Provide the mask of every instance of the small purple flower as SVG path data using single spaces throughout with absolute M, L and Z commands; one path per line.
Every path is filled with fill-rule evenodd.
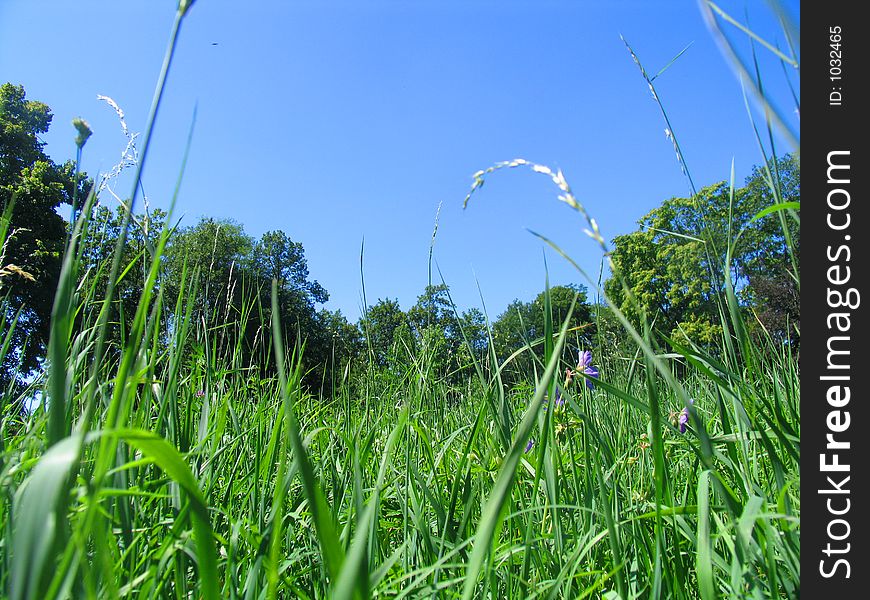
M 554 397 L 554 403 L 557 408 L 564 406 L 565 400 L 562 396 L 561 390 L 557 385 Z M 548 412 L 549 408 L 549 401 L 545 398 L 543 402 L 543 410 Z
M 205 392 L 201 389 L 196 391 L 195 395 L 197 398 L 201 398 L 205 396 Z
M 596 366 L 592 366 L 592 353 L 590 350 L 586 350 L 580 353 L 579 361 L 576 370 L 581 371 L 590 377 L 595 378 L 599 378 L 599 370 Z M 587 378 L 586 383 L 587 388 L 592 389 L 594 386 L 591 380 Z
M 684 434 L 686 432 L 687 426 L 689 419 L 689 411 L 688 406 L 684 407 L 679 416 L 678 422 L 680 434 Z M 690 405 L 694 403 L 694 399 L 690 399 L 689 403 Z
M 525 448 L 525 453 L 529 453 L 532 449 L 535 443 L 534 439 L 530 438 Z

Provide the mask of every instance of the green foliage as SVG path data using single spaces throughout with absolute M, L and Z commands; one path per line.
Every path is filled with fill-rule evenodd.
M 479 359 L 486 345 L 485 318 L 480 310 L 473 308 L 459 313 L 451 300 L 447 284 L 428 285 L 408 312 L 408 320 L 417 340 L 432 358 L 434 372 L 438 377 L 462 378 L 471 372 L 471 362 L 474 357 Z
M 269 292 L 273 278 L 277 283 L 279 318 L 285 334 L 292 343 L 306 346 L 306 383 L 317 388 L 334 367 L 343 368 L 360 350 L 360 332 L 339 313 L 316 308 L 326 301 L 329 293 L 316 281 L 310 279 L 302 244 L 291 239 L 283 231 L 268 231 L 258 241 L 246 234 L 242 225 L 233 221 L 204 218 L 194 226 L 178 229 L 173 235 L 164 260 L 164 293 L 173 304 L 178 301 L 183 289 L 189 295 L 194 322 L 216 332 L 216 343 L 209 349 L 212 355 L 233 357 L 233 368 L 254 369 L 261 377 L 274 375 L 275 365 L 267 333 L 272 312 Z M 184 279 L 184 273 L 194 273 L 191 282 Z
M 407 315 L 402 311 L 398 301 L 389 298 L 379 300 L 367 309 L 365 317 L 360 321 L 360 328 L 366 336 L 367 343 L 372 352 L 372 361 L 377 367 L 382 368 L 386 367 L 391 358 L 395 356 L 397 351 L 401 352 L 403 346 L 402 341 L 410 341 L 410 333 Z M 400 338 L 400 333 L 404 334 Z
M 55 210 L 64 204 L 72 204 L 74 197 L 82 199 L 89 184 L 85 174 L 76 177 L 74 163 L 55 164 L 45 153 L 40 136 L 47 132 L 52 120 L 52 114 L 48 106 L 40 102 L 26 99 L 23 86 L 6 83 L 0 86 L 0 213 L 13 206 L 7 234 L 0 255 L 0 306 L 6 320 L 18 313 L 18 321 L 11 338 L 11 347 L 0 367 L 0 383 L 7 382 L 19 368 L 19 375 L 26 375 L 38 367 L 48 341 L 50 316 L 68 227 Z
M 543 339 L 545 330 L 546 310 L 546 291 L 538 294 L 534 300 L 527 302 L 516 299 L 510 303 L 505 311 L 497 318 L 492 327 L 494 350 L 500 361 L 505 361 L 516 351 L 521 349 L 527 345 L 531 345 L 540 365 L 544 355 Z M 568 334 L 570 342 L 577 348 L 589 348 L 593 345 L 595 329 L 590 306 L 587 301 L 587 292 L 585 286 L 571 284 L 555 286 L 549 289 L 549 301 L 551 312 L 551 322 L 558 325 L 565 321 L 576 297 L 576 303 L 569 323 Z M 528 372 L 535 361 L 532 355 L 525 353 L 513 359 L 511 371 Z
M 340 310 L 332 311 L 321 309 L 316 314 L 316 331 L 318 335 L 317 341 L 308 347 L 317 348 L 326 353 L 319 362 L 324 366 L 327 372 L 338 374 L 336 370 L 344 369 L 351 363 L 363 355 L 365 346 L 363 335 L 357 325 L 347 320 Z
M 754 220 L 755 216 L 774 202 L 762 170 L 756 167 L 744 187 L 733 191 L 723 182 L 703 188 L 694 198 L 671 198 L 639 220 L 640 231 L 615 238 L 612 260 L 628 289 L 615 276 L 606 282 L 605 289 L 613 304 L 639 324 L 642 313 L 667 335 L 707 345 L 717 342 L 722 332 L 719 319 L 726 278 L 730 278 L 740 292 L 744 306 L 759 309 L 780 337 L 789 337 L 789 320 L 799 319 L 799 305 L 796 301 L 795 275 L 789 275 L 789 245 L 780 223 L 770 216 Z M 774 162 L 782 197 L 794 202 L 799 199 L 799 163 L 792 155 Z M 797 223 L 790 226 L 793 242 L 800 244 Z M 732 243 L 732 261 L 725 271 L 726 253 Z M 768 302 L 781 297 L 783 302 Z
M 749 248 L 753 248 L 752 259 L 745 267 L 745 274 L 748 284 L 748 300 L 758 315 L 760 322 L 775 339 L 786 340 L 799 344 L 800 336 L 800 297 L 799 278 L 800 230 L 799 221 L 792 213 L 782 214 L 780 220 L 771 215 L 760 218 L 755 226 Z M 797 155 L 789 155 L 771 161 L 763 167 L 755 167 L 746 184 L 747 193 L 761 200 L 760 204 L 766 208 L 781 203 L 800 203 L 800 164 Z
M 316 303 L 325 303 L 328 299 L 328 292 L 316 281 L 308 281 L 309 274 L 302 244 L 292 241 L 283 231 L 270 231 L 265 233 L 253 248 L 251 268 L 258 277 L 265 280 L 277 279 L 279 294 L 295 293 L 301 296 L 303 301 L 312 306 Z
M 245 269 L 251 261 L 255 241 L 245 233 L 242 225 L 231 220 L 218 220 L 211 218 L 204 218 L 194 226 L 178 229 L 172 237 L 164 264 L 169 299 L 177 299 L 180 286 L 185 283 L 181 276 L 184 271 L 197 274 L 190 289 L 196 290 L 193 303 L 195 319 L 213 323 L 220 318 L 237 317 L 241 310 L 242 292 L 241 285 Z
M 161 232 L 166 224 L 166 213 L 158 209 L 146 214 L 136 216 L 128 221 L 126 237 L 121 260 L 122 269 L 120 278 L 116 283 L 116 298 L 110 306 L 108 333 L 111 351 L 115 357 L 123 345 L 123 338 L 132 326 L 132 321 L 141 298 L 149 270 L 154 259 Z M 90 224 L 81 243 L 82 269 L 83 276 L 79 284 L 98 290 L 105 290 L 108 284 L 109 266 L 121 229 L 124 225 L 126 208 L 119 206 L 114 211 L 104 206 L 97 206 L 91 215 Z M 99 311 L 101 307 L 95 302 L 85 306 L 79 317 L 79 326 L 86 320 L 86 316 Z

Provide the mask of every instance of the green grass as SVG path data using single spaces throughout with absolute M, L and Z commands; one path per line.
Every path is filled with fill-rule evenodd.
M 145 293 L 121 346 L 111 346 L 107 332 L 114 287 L 97 289 L 98 272 L 81 272 L 80 235 L 90 224 L 87 205 L 70 239 L 53 314 L 48 369 L 13 397 L 5 393 L 0 454 L 0 585 L 9 598 L 420 598 L 796 598 L 800 588 L 799 371 L 788 349 L 751 337 L 730 285 L 721 302 L 722 341 L 718 349 L 685 346 L 623 320 L 633 350 L 596 349 L 601 378 L 590 390 L 578 376 L 557 408 L 553 401 L 561 373 L 577 361 L 561 323 L 546 322 L 543 359 L 515 385 L 505 386 L 494 357 L 474 365 L 475 375 L 461 385 L 428 377 L 433 356 L 425 347 L 405 359 L 408 371 L 357 369 L 328 398 L 311 395 L 302 384 L 302 348 L 286 348 L 277 322 L 272 330 L 278 376 L 255 378 L 234 349 L 217 352 L 224 319 L 195 323 L 183 294 L 175 306 L 163 305 L 157 257 L 145 275 Z M 501 167 L 527 166 L 554 179 L 564 200 L 577 209 L 606 252 L 604 238 L 561 175 L 529 163 L 502 164 L 479 174 L 479 181 Z M 118 253 L 104 267 L 112 283 L 126 271 Z M 676 427 L 677 415 L 687 407 L 691 418 L 685 434 Z M 188 5 L 184 3 L 173 29 L 174 41 Z M 163 92 L 160 83 L 152 111 L 152 124 Z M 4 332 L 16 325 L 3 310 Z M 155 252 L 158 258 L 170 233 L 166 230 Z
M 70 590 L 74 597 L 112 597 L 130 592 L 142 597 L 351 597 L 375 596 L 512 597 L 593 597 L 617 589 L 622 597 L 703 598 L 727 596 L 793 597 L 799 582 L 797 446 L 798 376 L 788 356 L 765 357 L 755 373 L 689 351 L 683 361 L 698 364 L 683 383 L 695 401 L 695 417 L 686 435 L 673 428 L 667 414 L 682 410 L 682 401 L 645 365 L 631 383 L 624 361 L 601 357 L 602 382 L 592 390 L 574 385 L 565 407 L 550 412 L 541 409 L 547 377 L 564 366 L 557 348 L 533 399 L 526 388 L 503 390 L 516 427 L 509 448 L 498 435 L 491 387 L 475 386 L 462 402 L 446 402 L 447 390 L 413 376 L 380 379 L 365 396 L 349 384 L 330 400 L 312 397 L 300 389 L 298 362 L 291 361 L 285 380 L 252 383 L 242 372 L 215 373 L 195 363 L 154 381 L 145 374 L 162 372 L 176 358 L 169 352 L 144 362 L 121 383 L 135 408 L 114 428 L 97 409 L 85 444 L 73 434 L 46 450 L 49 415 L 40 407 L 14 435 L 6 428 L 2 473 L 4 493 L 3 577 L 14 598 L 42 598 L 48 589 Z M 71 416 L 86 411 L 74 384 Z M 537 440 L 531 452 L 523 452 L 529 435 Z M 709 447 L 702 445 L 698 427 L 706 430 Z M 108 400 L 117 380 L 100 393 Z M 216 357 L 216 363 L 232 364 L 232 357 Z

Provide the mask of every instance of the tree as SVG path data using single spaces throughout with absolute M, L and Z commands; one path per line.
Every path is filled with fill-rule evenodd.
M 348 334 L 348 325 L 342 315 L 325 311 L 317 312 L 316 305 L 328 301 L 328 292 L 315 280 L 309 280 L 309 272 L 302 244 L 292 240 L 284 232 L 276 230 L 264 233 L 253 247 L 250 263 L 250 271 L 260 293 L 260 304 L 265 315 L 271 315 L 271 300 L 272 280 L 277 280 L 277 296 L 280 322 L 285 338 L 290 342 L 305 346 L 303 361 L 308 368 L 307 381 L 313 386 L 319 385 L 326 370 L 332 365 L 334 348 L 333 331 L 328 331 L 331 327 Z
M 623 279 L 627 288 L 627 293 L 617 275 L 605 282 L 605 290 L 611 303 L 638 325 L 644 315 L 660 329 L 670 335 L 679 334 L 679 327 L 692 329 L 693 340 L 709 344 L 720 334 L 715 299 L 721 294 L 721 285 L 714 284 L 714 277 L 704 267 L 704 241 L 673 237 L 656 229 L 650 229 L 650 223 L 662 224 L 655 210 L 640 222 L 648 228 L 615 238 L 612 259 L 616 270 Z M 686 198 L 668 201 L 673 205 L 675 200 L 686 202 Z M 719 275 L 721 281 L 721 269 L 714 269 Z
M 594 332 L 591 308 L 588 302 L 588 295 L 586 287 L 578 284 L 552 286 L 549 290 L 550 305 L 554 331 L 558 332 L 560 328 L 570 313 L 569 332 L 575 340 L 580 341 L 585 345 L 590 345 Z M 534 300 L 534 304 L 540 317 L 543 318 L 545 311 L 545 292 L 541 292 Z M 540 325 L 543 333 L 543 320 Z M 570 311 L 573 303 L 573 312 Z
M 445 332 L 446 338 L 457 339 L 458 326 L 449 296 L 449 289 L 446 283 L 434 285 L 427 285 L 423 293 L 419 295 L 416 303 L 408 312 L 408 317 L 418 336 L 422 336 L 422 332 L 429 327 L 433 326 Z
M 771 267 L 766 273 L 757 273 L 750 276 L 751 289 L 755 296 L 755 304 L 758 317 L 762 324 L 775 340 L 799 344 L 800 338 L 800 292 L 794 277 L 788 268 L 782 263 Z
M 108 337 L 110 350 L 120 348 L 122 331 L 129 331 L 143 292 L 144 286 L 167 215 L 158 209 L 146 214 L 134 215 L 129 221 L 126 239 L 122 252 L 123 277 L 116 283 L 115 292 L 108 319 Z M 107 288 L 110 266 L 127 209 L 119 205 L 114 211 L 104 206 L 95 207 L 81 245 L 83 278 L 80 282 L 80 288 L 93 290 L 96 295 L 92 300 L 99 300 Z M 90 301 L 78 315 L 78 323 L 95 322 L 94 313 L 101 311 L 101 302 Z
M 786 233 L 775 217 L 753 218 L 762 210 L 775 202 L 761 170 L 756 168 L 743 187 L 734 191 L 724 182 L 705 187 L 694 198 L 671 198 L 641 218 L 638 231 L 615 238 L 612 257 L 617 273 L 606 282 L 605 289 L 611 302 L 639 325 L 642 314 L 660 330 L 672 336 L 689 338 L 698 343 L 709 344 L 717 340 L 721 332 L 719 312 L 726 277 L 733 282 L 745 307 L 758 306 L 758 300 L 775 293 L 763 283 L 767 277 L 774 277 L 777 286 L 788 285 L 785 275 L 789 255 Z M 771 170 L 779 174 L 780 198 L 787 201 L 799 199 L 799 163 L 791 156 L 773 162 Z M 787 224 L 789 236 L 799 243 L 797 227 Z M 725 267 L 728 245 L 733 247 L 730 263 Z
M 476 308 L 472 307 L 461 313 L 460 320 L 464 337 L 468 341 L 468 350 L 481 358 L 487 348 L 488 336 L 486 326 L 486 320 L 482 311 Z
M 755 309 L 762 324 L 776 340 L 800 344 L 800 297 L 798 265 L 796 258 L 800 253 L 800 232 L 799 221 L 786 212 L 777 214 L 780 218 L 770 215 L 757 221 L 763 242 L 762 249 L 744 268 L 750 294 L 749 302 Z M 747 193 L 759 198 L 761 206 L 770 206 L 777 202 L 800 202 L 800 164 L 796 156 L 788 155 L 771 161 L 766 168 L 755 167 L 746 182 Z
M 326 309 L 321 309 L 315 314 L 313 330 L 309 331 L 304 358 L 306 363 L 315 365 L 308 377 L 314 383 L 315 378 L 324 383 L 324 391 L 330 394 L 333 390 L 333 382 L 338 382 L 343 378 L 345 370 L 362 354 L 364 344 L 362 334 L 356 325 L 348 321 L 340 310 L 330 311 Z
M 367 309 L 366 314 L 360 322 L 360 328 L 365 336 L 367 344 L 371 350 L 373 363 L 380 368 L 386 367 L 394 353 L 394 344 L 398 340 L 397 334 L 402 329 L 408 330 L 408 317 L 402 310 L 397 300 L 387 298 L 379 300 Z
M 229 219 L 202 218 L 195 226 L 178 229 L 170 240 L 164 262 L 164 277 L 166 294 L 171 303 L 175 302 L 183 286 L 190 301 L 194 302 L 193 315 L 196 322 L 217 323 L 238 317 L 242 310 L 243 290 L 244 279 L 243 274 L 250 263 L 254 240 L 245 233 L 242 225 Z M 182 280 L 186 271 L 187 281 Z
M 357 325 L 347 320 L 340 310 L 332 311 L 323 308 L 316 314 L 319 328 L 327 341 L 325 345 L 331 353 L 330 362 L 339 368 L 348 361 L 357 357 L 361 354 L 363 346 L 363 336 Z
M 416 304 L 408 310 L 408 319 L 415 336 L 421 348 L 430 354 L 437 363 L 436 367 L 440 374 L 448 377 L 454 383 L 461 380 L 472 367 L 472 357 L 481 358 L 486 347 L 487 340 L 484 315 L 479 309 L 471 308 L 458 314 L 450 298 L 448 285 L 443 283 L 436 285 L 428 285 L 418 297 Z
M 291 240 L 284 232 L 276 230 L 264 233 L 253 249 L 252 268 L 256 275 L 267 282 L 277 278 L 279 293 L 297 293 L 311 308 L 316 303 L 325 303 L 328 299 L 328 292 L 316 281 L 308 281 L 309 274 L 302 244 Z
M 52 120 L 52 112 L 44 103 L 26 99 L 24 87 L 7 83 L 0 86 L 0 215 L 14 202 L 7 237 L 0 253 L 0 297 L 4 298 L 2 305 L 7 324 L 18 314 L 17 323 L 12 333 L 11 348 L 0 368 L 0 380 L 8 380 L 19 367 L 19 375 L 26 375 L 38 367 L 49 338 L 51 310 L 58 281 L 67 230 L 66 222 L 55 210 L 63 204 L 71 204 L 75 197 L 84 198 L 89 182 L 83 173 L 76 180 L 74 164 L 69 161 L 61 165 L 54 163 L 45 153 L 40 136 L 47 132 Z
M 318 313 L 316 305 L 326 302 L 329 293 L 316 281 L 310 279 L 302 244 L 291 240 L 283 231 L 269 231 L 257 240 L 246 234 L 242 225 L 233 221 L 204 218 L 197 225 L 177 231 L 167 250 L 164 279 L 170 299 L 174 302 L 181 290 L 183 269 L 187 269 L 186 293 L 193 303 L 193 316 L 196 324 L 205 323 L 215 352 L 234 361 L 239 368 L 257 367 L 262 375 L 274 374 L 275 363 L 272 349 L 272 280 L 277 280 L 278 317 L 285 342 L 292 346 L 305 344 L 303 362 L 306 368 L 306 383 L 318 387 L 327 364 L 333 360 L 333 329 L 348 337 L 346 348 L 353 347 L 351 327 L 342 316 L 326 311 Z
M 497 319 L 492 326 L 494 349 L 499 360 L 503 362 L 516 351 L 542 338 L 545 332 L 546 300 L 548 292 L 554 333 L 558 332 L 562 324 L 568 317 L 572 304 L 576 301 L 569 323 L 570 339 L 576 342 L 578 346 L 591 347 L 593 330 L 591 309 L 587 301 L 587 289 L 581 285 L 570 284 L 555 286 L 538 294 L 533 301 L 527 302 L 515 299 Z M 528 373 L 532 365 L 532 356 L 525 354 L 514 359 L 512 371 Z M 543 358 L 543 344 L 538 344 L 533 348 L 537 357 Z

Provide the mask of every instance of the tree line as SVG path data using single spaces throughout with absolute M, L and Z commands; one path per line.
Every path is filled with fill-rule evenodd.
M 302 243 L 277 229 L 254 239 L 236 221 L 206 217 L 189 226 L 166 222 L 167 214 L 155 209 L 131 219 L 110 322 L 110 338 L 116 351 L 123 345 L 164 225 L 173 229 L 160 264 L 159 297 L 164 308 L 161 325 L 169 333 L 184 320 L 201 330 L 209 348 L 194 348 L 190 354 L 232 357 L 230 368 L 246 369 L 266 377 L 275 368 L 271 350 L 272 280 L 277 281 L 279 321 L 289 344 L 303 346 L 309 386 L 328 386 L 350 368 L 382 371 L 413 368 L 415 357 L 428 352 L 437 377 L 457 382 L 471 374 L 475 360 L 490 355 L 510 364 L 504 374 L 528 372 L 541 346 L 547 304 L 558 328 L 576 301 L 569 330 L 577 347 L 622 343 L 607 306 L 591 304 L 585 286 L 557 285 L 530 300 L 515 300 L 489 324 L 480 309 L 456 310 L 446 284 L 427 285 L 411 308 L 403 310 L 396 299 L 382 298 L 365 308 L 363 317 L 352 323 L 341 312 L 325 309 L 329 293 L 309 272 Z M 615 238 L 612 259 L 623 279 L 612 277 L 603 286 L 610 301 L 636 322 L 645 314 L 662 333 L 714 345 L 719 335 L 718 300 L 727 277 L 736 283 L 743 309 L 754 313 L 759 332 L 792 345 L 799 342 L 799 286 L 796 260 L 788 248 L 800 248 L 797 221 L 755 217 L 773 202 L 768 183 L 774 179 L 784 200 L 799 201 L 799 162 L 789 155 L 754 169 L 742 188 L 733 191 L 724 182 L 704 188 L 693 198 L 671 198 L 639 220 L 639 231 Z M 46 155 L 40 136 L 47 132 L 53 116 L 45 104 L 27 99 L 22 85 L 0 85 L 0 303 L 0 390 L 43 369 L 54 295 L 70 224 L 60 215 L 86 196 L 93 182 L 70 161 L 58 165 Z M 95 207 L 82 249 L 87 287 L 98 292 L 106 288 L 109 262 L 124 221 L 124 208 Z M 77 317 L 84 324 L 97 303 L 85 304 Z M 729 247 L 731 251 L 730 272 L 724 272 Z M 529 346 L 534 352 L 516 353 Z

